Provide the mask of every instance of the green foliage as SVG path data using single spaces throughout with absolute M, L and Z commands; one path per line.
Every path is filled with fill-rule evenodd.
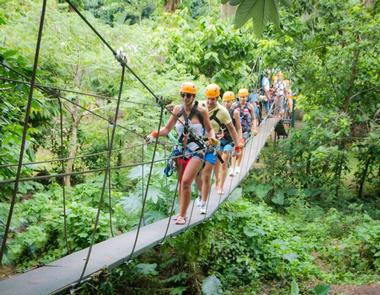
M 309 277 L 317 274 L 317 269 L 313 266 L 310 254 L 311 248 L 294 232 L 292 228 L 282 222 L 281 219 L 272 214 L 265 206 L 260 205 L 253 207 L 246 201 L 239 201 L 236 205 L 228 204 L 223 212 L 217 215 L 214 220 L 205 229 L 207 233 L 203 242 L 204 246 L 200 251 L 202 258 L 199 262 L 208 272 L 217 274 L 221 279 L 223 286 L 236 287 L 242 284 L 248 285 L 258 279 L 289 279 L 295 275 Z
M 236 12 L 235 19 L 235 26 L 239 27 L 243 26 L 251 17 L 253 20 L 253 27 L 257 35 L 260 35 L 263 31 L 266 23 L 271 22 L 279 26 L 279 13 L 278 9 L 279 4 L 277 0 L 259 0 L 255 1 L 247 0 L 240 1 L 229 1 L 239 5 Z
M 29 91 L 29 87 L 23 84 L 4 81 L 2 85 L 1 92 L 2 100 L 0 106 L 0 130 L 1 134 L 0 141 L 0 165 L 13 164 L 18 163 L 21 144 L 21 137 L 25 116 L 25 112 Z M 51 122 L 51 118 L 56 112 L 54 105 L 44 99 L 40 91 L 35 89 L 32 103 L 29 123 L 27 132 L 25 155 L 24 162 L 29 162 L 35 160 L 35 153 L 40 146 L 42 141 L 46 138 Z M 31 70 L 31 65 L 16 51 L 0 47 L 0 62 L 14 69 L 24 75 L 29 75 Z M 0 179 L 14 178 L 17 167 L 0 167 Z M 0 67 L 0 76 L 11 79 L 22 80 L 19 76 L 3 67 Z M 0 200 L 10 192 L 10 186 L 6 186 L 0 193 Z M 30 167 L 22 170 L 22 175 L 28 175 L 31 171 Z M 25 191 L 22 185 L 20 191 Z
M 221 288 L 221 283 L 219 279 L 214 275 L 213 275 L 204 279 L 204 280 L 202 284 L 202 292 L 206 295 L 210 295 L 214 294 L 216 295 L 223 294 Z
M 174 68 L 178 71 L 184 70 L 202 81 L 206 78 L 218 84 L 224 89 L 234 89 L 242 85 L 246 85 L 250 78 L 250 66 L 257 57 L 252 54 L 252 50 L 254 45 L 253 38 L 249 33 L 241 34 L 229 24 L 207 18 L 200 19 L 198 23 L 194 24 L 190 20 L 186 21 L 178 18 L 171 22 L 175 22 L 178 27 L 172 30 L 168 36 L 168 59 L 170 68 Z
M 353 149 L 357 158 L 359 163 L 359 167 L 355 173 L 356 180 L 358 178 L 357 184 L 358 188 L 358 192 L 359 197 L 363 197 L 364 191 L 365 182 L 369 183 L 372 187 L 370 191 L 372 190 L 378 193 L 380 192 L 379 170 L 380 164 L 380 145 L 379 141 L 380 131 L 380 125 L 374 124 L 373 128 L 363 140 L 356 143 Z
M 330 289 L 330 285 L 322 284 L 320 285 L 315 286 L 312 290 L 313 294 L 318 295 L 327 295 L 329 293 Z
M 350 121 L 347 115 L 328 111 L 316 111 L 305 116 L 303 124 L 299 130 L 295 130 L 290 134 L 289 138 L 269 147 L 262 155 L 262 159 L 267 164 L 253 177 L 254 181 L 246 186 L 245 193 L 253 193 L 258 197 L 280 206 L 289 205 L 291 200 L 300 197 L 315 198 L 322 197 L 332 199 L 339 195 L 343 180 L 344 173 L 348 171 L 348 155 L 346 147 L 350 141 L 346 139 L 350 132 Z

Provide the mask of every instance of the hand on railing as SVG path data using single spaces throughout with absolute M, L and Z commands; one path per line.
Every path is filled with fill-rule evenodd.
M 152 131 L 145 139 L 145 140 L 147 144 L 151 144 L 158 136 L 158 131 L 156 130 Z
M 210 146 L 214 146 L 214 147 L 219 145 L 220 141 L 219 143 L 219 140 L 213 137 L 210 137 L 208 140 L 208 145 Z

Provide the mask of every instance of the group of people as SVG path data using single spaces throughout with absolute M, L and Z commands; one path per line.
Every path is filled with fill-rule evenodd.
M 284 79 L 284 74 L 280 71 L 275 74 L 270 81 L 270 71 L 266 71 L 263 76 L 261 80 L 261 89 L 260 102 L 261 110 L 265 110 L 268 114 L 272 106 L 273 115 L 278 116 L 289 116 L 291 111 L 293 108 L 293 96 L 289 79 Z
M 160 136 L 167 136 L 174 127 L 178 135 L 178 142 L 174 149 L 172 156 L 176 164 L 179 184 L 179 212 L 174 222 L 179 225 L 186 225 L 186 214 L 191 198 L 191 185 L 195 181 L 198 191 L 197 203 L 201 214 L 207 214 L 207 201 L 211 187 L 211 179 L 213 170 L 215 170 L 216 181 L 215 186 L 218 194 L 224 194 L 224 185 L 228 170 L 229 159 L 234 155 L 229 173 L 231 177 L 240 173 L 240 167 L 245 143 L 251 135 L 258 123 L 253 104 L 248 102 L 249 93 L 247 89 L 240 89 L 236 96 L 231 90 L 223 93 L 222 98 L 223 104 L 219 102 L 221 90 L 217 84 L 211 84 L 206 87 L 204 95 L 207 101 L 199 102 L 195 99 L 197 92 L 197 86 L 191 82 L 184 82 L 180 88 L 181 104 L 174 106 L 169 119 L 165 126 L 159 130 L 152 131 L 146 141 L 151 142 Z

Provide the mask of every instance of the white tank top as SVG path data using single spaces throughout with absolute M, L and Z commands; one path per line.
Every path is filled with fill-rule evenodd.
M 204 134 L 204 129 L 201 123 L 191 123 L 191 121 L 189 121 L 189 128 L 192 133 L 193 134 L 201 138 Z M 184 126 L 181 122 L 180 124 L 177 120 L 176 127 L 176 129 L 179 137 L 183 134 L 184 130 Z M 192 150 L 190 151 L 195 151 L 195 150 L 200 147 L 194 142 L 188 142 L 186 148 Z

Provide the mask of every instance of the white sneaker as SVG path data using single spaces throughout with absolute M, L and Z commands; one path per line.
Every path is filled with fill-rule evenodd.
M 240 168 L 238 165 L 235 169 L 234 174 L 237 175 L 240 173 Z
M 202 205 L 204 206 L 201 206 L 200 211 L 201 214 L 206 214 L 207 212 L 206 205 Z
M 230 176 L 232 177 L 235 176 L 235 172 L 233 168 L 230 168 L 229 175 Z

